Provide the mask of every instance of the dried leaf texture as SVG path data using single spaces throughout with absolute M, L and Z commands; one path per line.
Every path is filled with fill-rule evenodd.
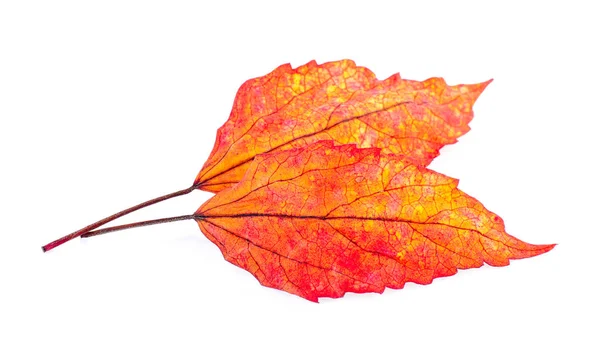
M 549 251 L 554 245 L 530 245 L 505 233 L 503 221 L 475 199 L 457 189 L 457 180 L 412 164 L 402 157 L 383 154 L 376 148 L 360 149 L 353 145 L 334 146 L 333 141 L 324 141 L 304 147 L 257 156 L 240 183 L 217 194 L 198 209 L 198 223 L 203 233 L 220 248 L 226 260 L 252 273 L 263 285 L 292 293 L 316 302 L 319 297 L 341 297 L 347 292 L 382 292 L 386 287 L 400 289 L 407 282 L 427 284 L 437 277 L 454 275 L 459 269 L 479 267 L 485 263 L 496 266 L 509 265 L 509 259 L 527 258 Z
M 377 80 L 374 74 L 366 68 L 357 66 L 350 59 L 318 65 L 313 61 L 294 70 L 289 64 L 282 65 L 266 76 L 249 80 L 243 84 L 237 93 L 229 119 L 218 131 L 213 151 L 195 180 L 194 184 L 203 190 L 217 192 L 238 182 L 244 174 L 253 158 L 258 154 L 304 146 L 322 140 L 332 140 L 339 144 L 353 143 L 360 147 L 379 147 L 385 153 L 401 154 L 416 164 L 427 166 L 439 153 L 439 149 L 445 145 L 455 143 L 458 138 L 469 130 L 468 124 L 473 116 L 472 108 L 475 101 L 490 81 L 479 84 L 448 86 L 442 78 L 432 78 L 422 82 L 404 80 L 397 74 L 383 80 Z

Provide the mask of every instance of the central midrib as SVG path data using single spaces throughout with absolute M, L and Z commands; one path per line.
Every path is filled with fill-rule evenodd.
M 420 222 L 416 221 L 399 219 L 380 217 L 371 217 L 349 216 L 328 216 L 306 215 L 293 215 L 287 214 L 265 213 L 239 213 L 241 214 L 221 215 L 201 215 L 195 214 L 193 215 L 194 219 L 199 220 L 214 218 L 232 218 L 255 217 L 275 217 L 279 218 L 302 219 L 332 220 L 337 219 L 367 220 L 380 221 L 395 222 L 415 224 L 427 224 L 444 225 L 456 229 L 473 231 L 478 232 L 477 230 L 459 227 L 443 223 L 431 222 Z

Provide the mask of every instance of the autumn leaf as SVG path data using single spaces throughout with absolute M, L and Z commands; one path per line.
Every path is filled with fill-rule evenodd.
M 386 288 L 401 289 L 406 282 L 429 284 L 434 278 L 453 275 L 460 269 L 479 267 L 485 263 L 495 266 L 508 266 L 509 260 L 535 256 L 551 250 L 554 245 L 531 245 L 505 233 L 503 221 L 475 199 L 457 189 L 458 181 L 409 162 L 405 157 L 380 153 L 378 148 L 360 149 L 353 145 L 334 146 L 333 141 L 324 141 L 303 147 L 256 156 L 238 184 L 220 192 L 201 206 L 192 217 L 197 221 L 202 232 L 220 248 L 226 260 L 252 273 L 263 285 L 292 293 L 312 301 L 322 297 L 340 297 L 349 292 L 381 292 Z
M 321 297 L 340 297 L 349 292 L 382 292 L 386 288 L 402 288 L 406 282 L 429 284 L 434 278 L 452 275 L 459 269 L 479 267 L 485 263 L 495 266 L 508 265 L 510 259 L 528 258 L 549 251 L 555 245 L 531 245 L 505 233 L 503 221 L 473 198 L 457 189 L 458 181 L 425 168 L 444 145 L 453 143 L 468 130 L 474 102 L 490 81 L 473 85 L 448 86 L 440 77 L 421 82 L 402 80 L 398 74 L 380 82 L 367 68 L 356 67 L 352 61 L 343 60 L 319 65 L 313 61 L 296 69 L 284 64 L 268 75 L 247 81 L 239 90 L 229 119 L 218 131 L 213 151 L 191 187 L 150 200 L 115 214 L 43 246 L 45 252 L 78 236 L 87 237 L 147 225 L 183 220 L 196 220 L 204 234 L 220 248 L 226 260 L 249 271 L 265 286 L 283 290 L 313 301 Z M 147 221 L 91 231 L 126 214 L 161 201 L 189 193 L 196 189 L 218 192 L 193 214 Z
M 357 67 L 351 59 L 317 65 L 314 61 L 293 70 L 289 64 L 282 65 L 267 75 L 248 80 L 239 89 L 228 121 L 218 130 L 214 149 L 195 180 L 194 185 L 203 190 L 217 192 L 238 182 L 242 177 L 256 155 L 303 146 L 321 140 L 332 140 L 339 144 L 355 143 L 359 147 L 380 147 L 383 153 L 401 154 L 415 164 L 426 166 L 439 154 L 439 149 L 445 145 L 455 143 L 458 138 L 469 130 L 468 124 L 473 116 L 472 108 L 475 101 L 490 81 L 479 84 L 448 86 L 442 78 L 432 78 L 422 82 L 401 79 L 398 73 L 385 80 L 378 80 L 368 68 Z

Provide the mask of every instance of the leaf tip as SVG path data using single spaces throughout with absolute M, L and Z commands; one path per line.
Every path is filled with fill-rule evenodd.
M 519 255 L 515 256 L 515 259 L 529 258 L 532 257 L 547 253 L 548 252 L 552 250 L 556 245 L 557 244 L 553 244 L 533 245 L 529 244 L 528 249 L 525 253 L 525 251 Z
M 481 94 L 493 80 L 493 78 L 486 81 L 479 83 L 467 85 L 464 85 L 464 88 L 461 88 L 461 92 L 466 92 L 471 93 L 473 97 L 473 101 L 477 100 L 478 98 Z
M 481 92 L 491 83 L 495 80 L 492 78 L 490 78 L 490 79 L 486 81 L 479 84 L 481 88 Z
M 538 250 L 542 251 L 539 253 L 542 254 L 548 252 L 553 249 L 554 249 L 555 246 L 557 246 L 557 244 L 548 244 L 546 245 L 540 245 L 541 248 Z

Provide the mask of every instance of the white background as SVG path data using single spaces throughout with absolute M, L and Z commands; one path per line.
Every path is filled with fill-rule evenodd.
M 0 216 L 0 341 L 216 341 L 220 340 L 263 341 L 451 341 L 598 340 L 598 246 L 600 242 L 598 169 L 599 125 L 598 11 L 588 2 L 463 2 L 390 1 L 266 3 L 262 2 L 120 1 L 2 1 L 0 5 Z M 460 187 L 504 218 L 508 232 L 530 243 L 559 243 L 555 249 L 545 255 L 512 262 L 509 267 L 467 270 L 424 286 L 409 284 L 402 290 L 386 290 L 384 294 L 353 294 L 315 304 L 283 292 L 262 287 L 250 274 L 227 263 L 192 221 L 142 228 L 87 240 L 78 239 L 44 255 L 39 246 L 112 213 L 151 198 L 189 186 L 211 150 L 217 128 L 227 119 L 235 92 L 244 80 L 268 73 L 278 65 L 289 62 L 295 67 L 314 59 L 320 63 L 349 57 L 384 78 L 398 71 L 404 78 L 420 80 L 441 75 L 449 84 L 472 83 L 495 79 L 476 103 L 472 131 L 444 150 L 430 168 L 461 180 Z M 120 223 L 192 213 L 211 194 L 198 192 L 151 207 L 115 222 Z

